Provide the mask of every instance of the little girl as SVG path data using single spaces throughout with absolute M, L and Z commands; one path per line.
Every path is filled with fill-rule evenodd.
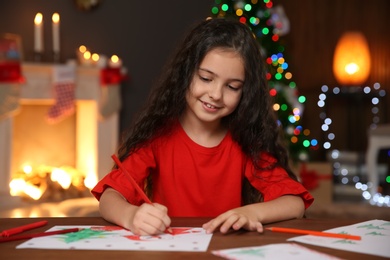
M 171 62 L 158 86 L 152 92 L 148 105 L 134 125 L 124 136 L 124 140 L 118 151 L 118 156 L 126 170 L 145 191 L 154 204 L 145 203 L 124 172 L 116 167 L 97 184 L 91 192 L 100 201 L 99 206 L 102 217 L 109 221 L 124 227 L 139 235 L 149 235 L 164 232 L 170 225 L 172 217 L 208 217 L 212 219 L 202 226 L 209 233 L 217 230 L 225 234 L 229 229 L 237 230 L 243 228 L 250 231 L 263 232 L 262 224 L 302 217 L 306 208 L 313 202 L 313 198 L 289 169 L 286 149 L 280 143 L 280 136 L 265 76 L 265 69 L 258 44 L 249 28 L 240 22 L 223 19 L 209 19 L 198 24 L 187 36 Z

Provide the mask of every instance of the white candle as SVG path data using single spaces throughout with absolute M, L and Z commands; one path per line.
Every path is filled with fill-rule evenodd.
M 102 69 L 107 67 L 107 57 L 104 55 L 99 55 L 99 59 L 96 64 L 97 67 Z
M 37 13 L 34 20 L 34 51 L 38 53 L 42 53 L 43 51 L 43 17 L 42 13 Z
M 60 27 L 60 17 L 58 13 L 54 13 L 52 16 L 52 25 L 53 43 L 53 52 L 55 53 L 59 53 L 60 51 L 60 30 L 59 25 Z
M 76 53 L 79 64 L 83 64 L 84 62 L 84 54 L 87 50 L 86 46 L 82 45 L 77 49 Z

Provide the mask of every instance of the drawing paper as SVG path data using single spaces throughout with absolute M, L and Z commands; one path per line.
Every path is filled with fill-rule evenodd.
M 335 257 L 315 251 L 293 243 L 282 243 L 278 244 L 272 244 L 263 246 L 253 247 L 246 247 L 212 251 L 213 254 L 224 258 L 233 260 L 237 260 L 274 259 L 285 259 L 292 260 L 313 259 L 317 260 L 334 259 L 340 259 Z
M 390 257 L 390 222 L 382 220 L 369 220 L 371 221 L 362 222 L 357 224 L 330 229 L 325 231 L 336 233 L 341 233 L 361 236 L 362 240 L 354 240 L 331 238 L 308 235 L 291 238 L 287 241 L 294 241 L 313 245 L 349 251 L 385 257 Z
M 113 250 L 133 250 L 156 251 L 184 251 L 203 252 L 207 250 L 212 234 L 206 234 L 205 230 L 201 228 L 185 227 L 172 227 L 172 234 L 168 233 L 152 236 L 141 236 L 135 235 L 130 231 L 117 226 L 55 226 L 47 231 L 54 231 L 62 229 L 77 228 L 84 229 L 78 232 L 44 237 L 33 238 L 17 246 L 17 249 L 29 248 L 44 249 L 56 249 Z

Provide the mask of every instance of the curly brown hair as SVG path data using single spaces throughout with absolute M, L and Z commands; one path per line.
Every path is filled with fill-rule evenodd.
M 127 156 L 140 147 L 146 144 L 155 137 L 169 133 L 173 123 L 179 119 L 186 107 L 186 95 L 195 72 L 205 56 L 211 49 L 220 48 L 232 50 L 240 54 L 244 61 L 245 73 L 245 80 L 241 99 L 239 104 L 234 112 L 222 119 L 223 124 L 227 126 L 234 140 L 239 144 L 243 151 L 252 161 L 260 178 L 262 168 L 260 166 L 261 152 L 266 152 L 276 158 L 277 162 L 267 168 L 279 166 L 285 168 L 292 179 L 297 179 L 288 166 L 288 153 L 281 141 L 282 131 L 277 124 L 276 115 L 272 108 L 272 100 L 269 94 L 269 89 L 265 75 L 266 71 L 264 62 L 259 45 L 248 26 L 235 20 L 216 18 L 202 21 L 193 28 L 187 35 L 168 64 L 158 83 L 152 90 L 147 105 L 132 126 L 123 135 L 123 140 L 118 152 L 119 160 L 124 160 Z M 252 203 L 261 200 L 261 194 L 245 183 L 243 183 L 243 196 L 244 204 Z

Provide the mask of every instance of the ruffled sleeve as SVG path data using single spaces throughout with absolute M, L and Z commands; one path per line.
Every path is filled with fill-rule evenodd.
M 280 167 L 276 167 L 272 169 L 268 170 L 256 170 L 255 172 L 252 162 L 248 161 L 246 166 L 245 175 L 246 177 L 252 185 L 254 187 L 263 195 L 264 202 L 273 200 L 280 197 L 284 195 L 293 195 L 301 197 L 303 201 L 306 209 L 313 203 L 314 199 L 310 193 L 305 189 L 301 183 L 292 179 L 284 169 Z M 265 157 L 264 164 L 260 166 L 264 167 L 266 163 L 271 163 L 275 162 L 275 159 L 269 156 L 263 154 L 262 157 Z
M 103 177 L 91 191 L 91 192 L 99 201 L 102 194 L 106 188 L 110 187 L 114 189 L 120 193 L 128 202 L 134 205 L 140 205 L 144 202 L 142 198 L 137 191 L 133 186 L 129 178 L 128 174 L 132 176 L 132 177 L 141 188 L 143 188 L 145 184 L 145 180 L 155 166 L 156 165 L 153 154 L 149 146 L 138 150 L 137 152 L 132 154 L 123 161 L 122 164 L 126 170 L 124 173 L 121 169 L 116 169 L 107 174 L 105 177 Z

